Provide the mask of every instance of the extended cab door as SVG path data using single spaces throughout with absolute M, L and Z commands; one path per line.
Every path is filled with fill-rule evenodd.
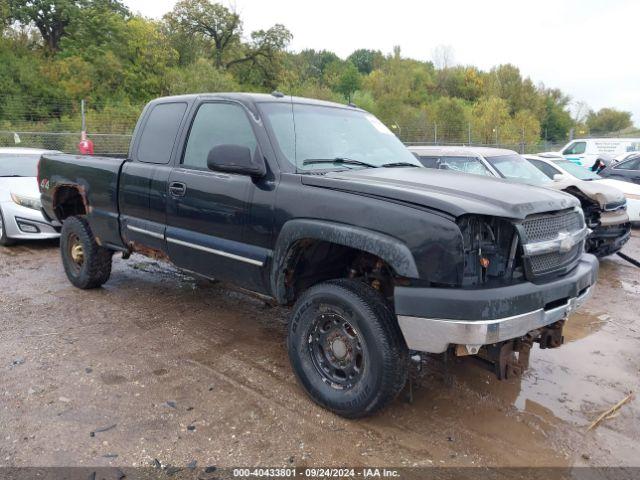
M 136 132 L 137 141 L 132 147 L 129 160 L 123 165 L 119 189 L 119 205 L 121 216 L 121 228 L 123 239 L 127 245 L 137 248 L 143 247 L 166 253 L 164 236 L 166 224 L 167 181 L 172 168 L 171 160 L 174 147 L 180 127 L 185 117 L 189 105 L 185 102 L 151 104 L 143 114 Z
M 264 162 L 247 110 L 240 104 L 232 101 L 205 101 L 198 107 L 187 135 L 181 157 L 169 177 L 166 239 L 170 260 L 180 267 L 206 276 L 229 281 L 246 288 L 260 291 L 259 279 L 270 251 L 251 242 L 251 235 L 247 234 L 247 224 L 251 210 L 251 203 L 256 191 L 260 187 L 259 180 L 247 174 L 231 173 L 208 170 L 207 159 L 212 147 L 223 145 L 236 145 L 248 147 L 253 154 L 256 162 Z

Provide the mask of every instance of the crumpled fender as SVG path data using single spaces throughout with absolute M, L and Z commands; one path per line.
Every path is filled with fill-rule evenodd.
M 272 264 L 271 279 L 272 292 L 279 301 L 285 300 L 285 267 L 292 246 L 299 240 L 310 239 L 326 241 L 364 251 L 380 257 L 399 275 L 410 278 L 420 278 L 413 255 L 407 246 L 399 240 L 388 235 L 355 226 L 319 220 L 307 219 L 295 219 L 284 224 L 278 238 Z

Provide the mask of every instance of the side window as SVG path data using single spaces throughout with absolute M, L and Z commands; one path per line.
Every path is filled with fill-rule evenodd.
M 615 166 L 614 169 L 625 170 L 639 170 L 640 168 L 640 158 L 636 158 L 620 163 L 621 164 Z
M 137 151 L 137 160 L 147 163 L 164 164 L 168 164 L 170 160 L 171 154 L 181 122 L 187 107 L 187 103 L 167 103 L 155 105 L 149 115 L 143 129 Z
M 438 168 L 459 171 L 472 174 L 481 175 L 492 176 L 490 172 L 486 168 L 476 157 L 442 157 L 440 160 L 440 167 Z
M 572 144 L 562 152 L 564 156 L 565 155 L 577 155 L 584 154 L 586 150 L 586 142 L 575 142 Z
M 226 144 L 234 144 L 249 147 L 252 152 L 256 151 L 257 141 L 244 109 L 238 105 L 226 103 L 206 103 L 200 106 L 193 121 L 187 142 L 182 163 L 187 167 L 202 169 L 207 169 L 207 158 L 210 150 L 216 146 Z
M 529 162 L 548 177 L 548 178 L 553 179 L 554 175 L 562 173 L 550 165 L 544 162 L 537 160 L 529 160 Z

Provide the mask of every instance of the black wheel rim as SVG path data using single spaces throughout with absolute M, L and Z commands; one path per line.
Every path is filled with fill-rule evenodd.
M 317 314 L 311 327 L 308 338 L 308 345 L 311 358 L 314 366 L 324 382 L 336 389 L 344 390 L 352 388 L 361 379 L 364 370 L 365 356 L 360 335 L 357 331 L 341 314 L 334 312 L 325 312 Z

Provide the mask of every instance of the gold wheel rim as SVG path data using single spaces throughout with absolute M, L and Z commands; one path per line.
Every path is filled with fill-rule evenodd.
M 73 233 L 69 238 L 69 252 L 75 268 L 76 270 L 80 270 L 84 262 L 84 250 L 81 242 L 78 236 Z

